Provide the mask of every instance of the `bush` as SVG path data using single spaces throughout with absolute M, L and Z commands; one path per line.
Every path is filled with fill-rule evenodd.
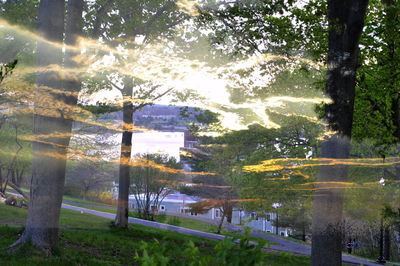
M 233 238 L 226 238 L 215 246 L 215 264 L 230 265 L 265 265 L 266 254 L 261 250 L 266 243 L 267 242 L 260 241 L 257 243 L 250 243 L 250 230 L 247 228 L 244 236 L 239 242 Z
M 72 185 L 65 185 L 64 190 L 64 195 L 70 196 L 73 197 L 80 197 L 81 195 L 80 188 Z
M 214 248 L 213 256 L 205 255 L 207 256 L 201 254 L 199 248 L 191 241 L 186 242 L 182 248 L 177 246 L 175 242 L 170 240 L 165 239 L 162 241 L 154 240 L 154 242 L 141 242 L 140 252 L 135 254 L 135 261 L 144 266 L 163 265 L 185 265 L 196 266 L 219 265 L 233 266 L 260 265 L 266 265 L 266 254 L 261 250 L 265 243 L 260 241 L 257 245 L 250 243 L 249 236 L 249 232 L 247 232 L 243 239 L 239 241 L 232 238 L 227 238 L 217 244 Z

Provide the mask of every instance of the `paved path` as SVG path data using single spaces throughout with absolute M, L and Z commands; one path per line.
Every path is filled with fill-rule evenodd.
M 269 248 L 276 251 L 282 251 L 309 256 L 311 253 L 311 248 L 310 246 L 285 240 L 281 238 L 275 236 L 264 234 L 260 232 L 252 231 L 251 235 L 263 238 L 277 244 L 270 245 Z M 139 224 L 156 228 L 160 229 L 164 229 L 184 234 L 206 238 L 214 240 L 223 240 L 225 236 L 216 234 L 198 231 L 176 226 L 155 222 L 140 219 L 129 217 L 129 223 Z M 63 203 L 61 207 L 68 209 L 82 212 L 91 214 L 105 218 L 111 219 L 115 219 L 115 214 L 92 210 Z M 342 258 L 344 263 L 351 263 L 360 265 L 371 266 L 382 265 L 371 261 L 343 254 Z M 242 228 L 236 226 L 232 226 L 237 229 L 242 230 Z

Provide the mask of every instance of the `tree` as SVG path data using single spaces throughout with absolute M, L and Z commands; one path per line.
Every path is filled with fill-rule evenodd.
M 399 27 L 400 15 L 399 17 L 400 10 L 394 1 L 371 1 L 370 6 L 370 11 L 366 21 L 366 26 L 365 33 L 361 42 L 364 47 L 361 51 L 361 56 L 362 64 L 359 70 L 356 94 L 353 136 L 358 142 L 368 138 L 371 143 L 379 152 L 381 157 L 387 156 L 392 146 L 397 144 L 400 139 L 399 108 L 399 97 L 398 93 L 399 83 L 399 75 L 396 74 L 398 70 L 397 66 L 400 59 L 399 55 L 400 47 L 397 40 L 400 38 Z M 395 169 L 394 175 L 399 179 L 400 173 L 400 167 Z
M 34 103 L 35 108 L 34 119 L 34 140 L 32 146 L 33 151 L 32 162 L 32 176 L 29 209 L 25 230 L 22 236 L 9 248 L 13 249 L 24 243 L 29 243 L 49 254 L 58 240 L 58 225 L 64 185 L 67 151 L 72 127 L 71 108 L 77 100 L 66 89 L 64 94 L 57 91 L 63 90 L 62 74 L 53 71 L 38 73 L 36 81 L 37 87 L 35 92 Z M 65 1 L 59 0 L 42 0 L 39 6 L 38 25 L 40 34 L 44 39 L 61 44 L 63 42 L 64 32 Z M 47 67 L 51 65 L 62 66 L 62 50 L 45 42 L 38 43 L 37 62 L 38 67 Z M 79 22 L 79 20 L 70 21 L 81 17 L 70 12 L 68 16 L 68 26 Z M 68 33 L 73 33 L 73 25 Z
M 122 47 L 127 50 L 132 49 L 140 49 L 161 38 L 169 38 L 174 31 L 175 26 L 181 23 L 189 17 L 183 13 L 177 11 L 177 7 L 173 1 L 166 0 L 156 1 L 121 1 L 110 0 L 106 1 L 96 1 L 88 14 L 95 13 L 94 21 L 90 21 L 93 28 L 93 37 L 99 39 L 113 47 Z M 118 204 L 115 225 L 124 228 L 128 226 L 129 178 L 131 151 L 132 147 L 133 113 L 138 110 L 170 92 L 170 88 L 165 89 L 158 85 L 141 77 L 140 74 L 135 74 L 135 69 L 130 65 L 130 61 L 136 61 L 139 59 L 136 55 L 133 59 L 129 53 L 127 55 L 115 56 L 117 60 L 117 65 L 122 69 L 121 74 L 109 73 L 102 73 L 106 82 L 121 91 L 123 98 L 123 130 L 122 134 L 118 194 Z M 135 42 L 137 38 L 143 39 L 143 42 Z M 117 85 L 118 81 L 122 86 Z M 132 73 L 128 73 L 131 69 Z
M 101 159 L 94 154 L 93 155 L 93 160 L 85 159 L 81 159 L 73 162 L 69 170 L 66 179 L 66 189 L 68 185 L 68 188 L 72 191 L 79 191 L 79 196 L 81 196 L 85 199 L 88 199 L 88 196 L 93 193 L 103 191 L 111 185 L 114 180 L 114 165 L 106 161 Z M 73 196 L 78 196 L 76 194 Z
M 182 165 L 176 161 L 175 157 L 168 157 L 164 155 L 152 154 L 145 154 L 136 158 L 133 164 L 137 164 L 139 166 L 133 166 L 130 172 L 131 180 L 130 192 L 134 195 L 138 213 L 141 218 L 154 221 L 161 203 L 166 196 L 176 187 L 181 175 L 176 171 L 174 169 L 178 170 L 182 168 Z
M 26 182 L 24 177 L 28 171 L 29 172 L 31 157 L 31 146 L 29 142 L 20 135 L 30 133 L 30 127 L 25 125 L 32 121 L 30 119 L 26 119 L 23 115 L 14 114 L 11 116 L 6 116 L 0 132 L 1 139 L 2 153 L 0 156 L 0 192 L 5 193 L 8 185 L 10 186 L 24 197 L 28 200 L 28 198 L 19 188 L 21 184 Z
M 350 150 L 350 141 L 352 129 L 356 79 L 356 73 L 358 62 L 359 43 L 362 32 L 368 4 L 368 0 L 346 1 L 329 1 L 328 3 L 329 38 L 328 53 L 328 68 L 326 90 L 327 95 L 331 98 L 332 104 L 326 104 L 325 117 L 331 129 L 335 131 L 334 136 L 328 138 L 322 145 L 322 158 L 348 158 Z M 343 196 L 343 189 L 329 190 L 326 182 L 339 182 L 345 180 L 348 168 L 344 165 L 335 165 L 333 166 L 321 166 L 319 174 L 316 195 L 313 202 L 312 243 L 312 265 L 341 265 L 341 224 Z
M 300 235 L 302 241 L 306 241 L 307 234 L 311 233 L 311 219 L 310 206 L 307 206 L 306 202 L 300 199 L 298 201 L 294 201 L 292 206 L 284 206 L 284 209 L 280 208 L 279 225 L 281 227 L 285 227 L 293 229 L 293 233 L 295 237 Z
M 195 184 L 192 186 L 186 186 L 181 188 L 181 191 L 186 194 L 203 198 L 199 203 L 190 205 L 191 211 L 196 213 L 203 213 L 208 211 L 213 208 L 218 208 L 221 214 L 220 219 L 217 230 L 217 233 L 220 234 L 224 220 L 230 223 L 232 220 L 232 213 L 234 205 L 234 199 L 236 199 L 236 194 L 234 190 L 226 180 L 224 176 L 220 175 L 201 175 L 194 177 L 192 181 Z

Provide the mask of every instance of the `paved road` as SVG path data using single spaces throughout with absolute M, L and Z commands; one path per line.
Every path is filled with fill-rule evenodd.
M 288 241 L 278 237 L 264 234 L 260 232 L 252 231 L 251 234 L 258 237 L 264 238 L 276 244 L 270 245 L 270 249 L 278 251 L 283 251 L 291 253 L 306 255 L 311 255 L 311 248 L 310 246 Z M 216 234 L 198 231 L 176 226 L 165 224 L 129 217 L 129 223 L 139 224 L 156 228 L 160 229 L 164 229 L 184 234 L 196 236 L 216 240 L 223 240 L 225 236 Z M 91 214 L 105 218 L 111 219 L 115 219 L 115 214 L 92 210 L 63 203 L 61 207 L 68 209 L 82 212 Z M 373 266 L 382 265 L 371 261 L 343 254 L 342 258 L 344 263 L 351 263 L 361 265 L 369 266 Z M 241 230 L 241 227 L 235 227 L 236 229 Z

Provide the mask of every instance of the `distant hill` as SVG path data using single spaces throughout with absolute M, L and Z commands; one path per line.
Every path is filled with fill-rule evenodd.
M 133 115 L 134 125 L 140 126 L 151 129 L 162 131 L 177 131 L 181 132 L 186 131 L 189 123 L 195 121 L 194 114 L 201 112 L 191 107 L 178 106 L 158 105 L 153 105 L 151 106 L 145 106 L 140 110 L 135 112 Z M 123 118 L 122 110 L 117 112 L 107 113 L 99 115 L 99 120 L 106 122 L 114 121 L 116 124 L 121 122 Z M 182 113 L 185 110 L 188 115 L 183 117 Z

